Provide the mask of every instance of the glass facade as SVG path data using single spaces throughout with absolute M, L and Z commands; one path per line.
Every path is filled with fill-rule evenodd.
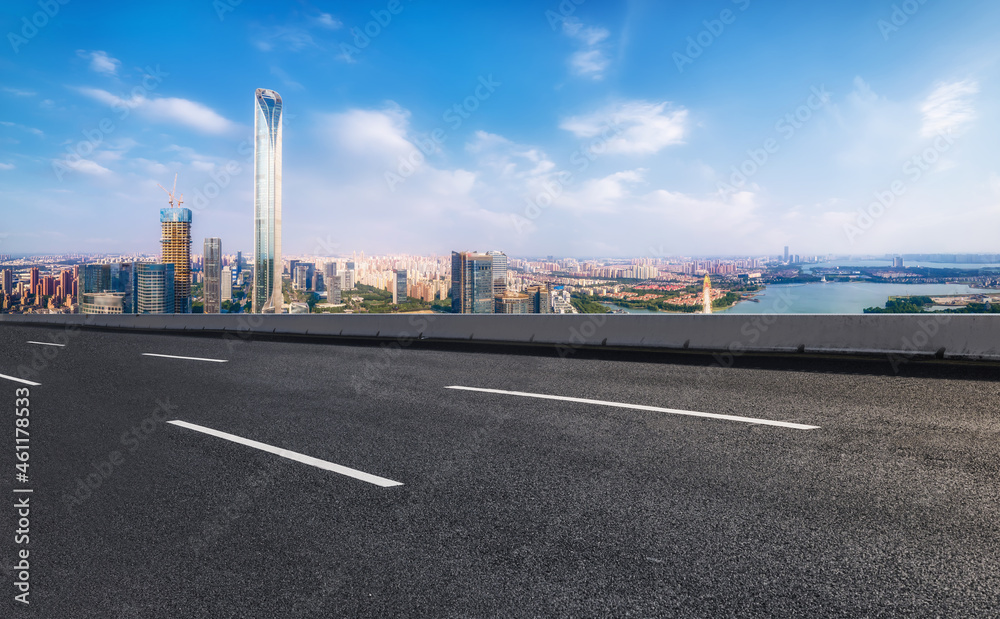
M 136 267 L 137 297 L 137 314 L 170 314 L 175 313 L 175 273 L 173 264 L 162 264 L 138 263 Z
M 222 241 L 218 238 L 206 238 L 204 242 L 204 313 L 221 313 L 222 291 Z
M 283 304 L 282 285 L 281 230 L 282 124 L 281 120 L 282 100 L 277 92 L 267 89 L 257 89 L 255 95 L 254 212 L 254 263 L 252 292 L 253 296 L 252 309 L 253 313 L 281 313 Z
M 492 314 L 494 310 L 493 274 L 492 270 L 493 256 L 468 252 L 452 252 L 452 297 L 453 311 L 457 313 Z

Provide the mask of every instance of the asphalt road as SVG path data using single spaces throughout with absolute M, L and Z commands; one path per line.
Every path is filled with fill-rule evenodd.
M 3 492 L 30 487 L 30 607 L 13 602 L 15 572 L 3 574 L 4 616 L 75 617 L 656 617 L 997 616 L 1000 612 L 1000 424 L 998 382 L 948 377 L 764 369 L 473 352 L 76 331 L 61 348 L 27 342 L 52 340 L 55 330 L 0 325 L 0 374 L 41 383 L 30 387 L 30 482 L 15 481 L 13 403 L 20 383 L 1 378 Z M 168 422 L 174 419 L 402 483 L 386 487 Z M 809 429 L 492 392 L 456 390 L 454 386 L 569 397 L 815 426 Z M 13 564 L 16 510 L 2 510 L 3 565 Z M 224 361 L 152 357 L 148 353 Z M 37 372 L 18 374 L 34 361 Z

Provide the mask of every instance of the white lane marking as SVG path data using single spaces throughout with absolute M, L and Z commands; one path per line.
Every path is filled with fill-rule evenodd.
M 147 356 L 159 357 L 176 359 L 189 360 L 212 362 L 223 363 L 228 362 L 228 360 L 211 359 L 169 355 L 162 354 L 148 353 L 142 353 L 142 355 Z
M 667 413 L 680 415 L 700 417 L 747 423 L 773 426 L 803 430 L 819 429 L 819 426 L 815 426 L 763 419 L 683 410 L 658 407 L 644 405 L 613 402 L 572 397 L 501 390 L 458 386 L 447 386 L 448 389 L 462 390 L 556 400 L 623 408 Z
M 404 485 L 402 483 L 367 473 L 298 453 L 202 426 L 178 420 L 173 420 L 168 423 L 255 448 L 270 453 L 296 461 L 341 474 L 382 487 L 391 487 Z
M 62 347 L 66 346 L 64 344 L 60 344 L 48 342 L 30 341 L 26 342 L 30 344 L 45 345 Z
M 6 375 L 0 374 L 0 378 L 9 380 L 25 384 L 32 386 L 41 386 L 41 384 L 34 382 Z

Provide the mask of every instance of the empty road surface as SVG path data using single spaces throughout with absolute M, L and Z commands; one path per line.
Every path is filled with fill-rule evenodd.
M 3 486 L 9 505 L 30 496 L 30 544 L 15 545 L 16 508 L 2 510 L 5 606 L 26 617 L 556 617 L 997 616 L 1000 604 L 1000 383 L 955 372 L 912 376 L 793 367 L 737 367 L 481 352 L 80 331 L 63 338 L 60 330 L 2 325 L 0 329 L 0 403 L 5 413 Z M 15 469 L 16 400 L 29 394 L 30 467 Z M 30 547 L 30 606 L 15 602 L 15 552 Z

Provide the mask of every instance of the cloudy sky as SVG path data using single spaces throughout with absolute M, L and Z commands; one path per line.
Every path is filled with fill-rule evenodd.
M 776 254 L 787 244 L 800 253 L 1000 252 L 1000 159 L 996 154 L 1000 47 L 995 40 L 1000 4 L 990 0 L 859 0 L 807 3 L 788 0 L 431 2 L 427 0 L 322 3 L 207 0 L 152 5 L 138 2 L 67 3 L 46 16 L 37 2 L 13 0 L 1 7 L 0 76 L 0 252 L 158 251 L 158 212 L 176 172 L 187 206 L 195 210 L 194 240 L 220 235 L 228 252 L 252 246 L 252 125 L 255 87 L 275 88 L 284 98 L 284 248 L 286 253 L 445 253 L 453 249 L 503 249 L 514 255 L 633 256 L 637 255 Z

